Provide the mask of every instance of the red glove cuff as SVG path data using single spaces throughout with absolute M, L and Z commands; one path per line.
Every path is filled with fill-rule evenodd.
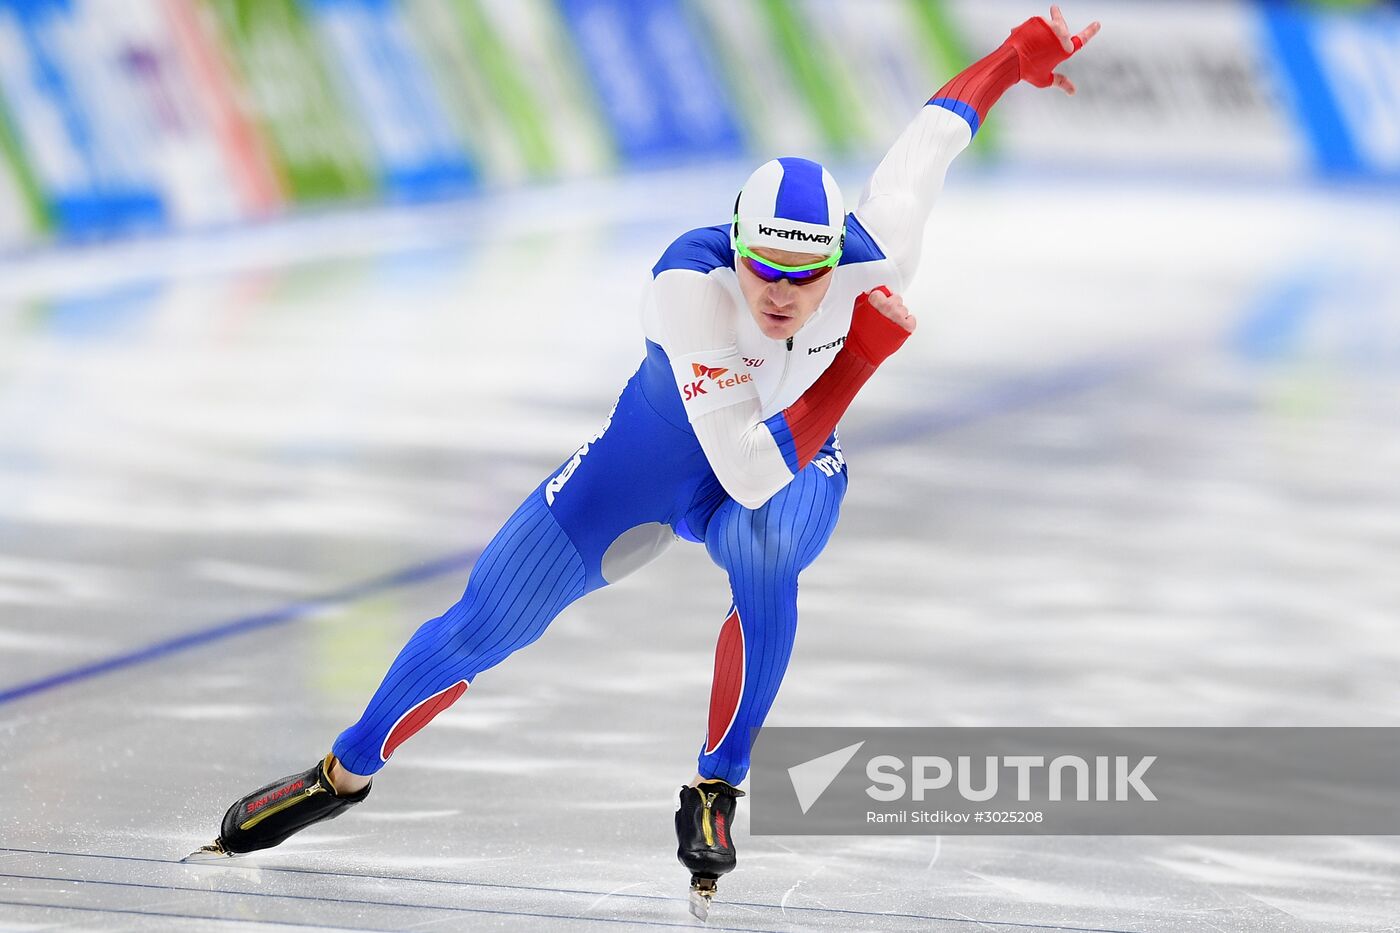
M 866 292 L 857 298 L 846 343 L 819 377 L 791 406 L 767 421 L 772 431 L 774 419 L 780 419 L 786 427 L 787 448 L 775 430 L 774 435 L 792 471 L 796 473 L 815 457 L 860 389 L 873 374 L 880 363 L 901 346 L 910 333 L 875 310 Z M 879 290 L 891 296 L 889 288 L 880 285 Z
M 855 301 L 846 347 L 876 367 L 900 348 L 910 335 L 908 331 L 875 309 L 869 299 L 869 293 L 863 293 Z M 887 297 L 893 295 L 886 286 L 879 286 L 872 291 L 882 291 Z
M 1015 49 L 1019 61 L 1021 78 L 1037 87 L 1049 87 L 1053 82 L 1053 69 L 1074 53 L 1067 53 L 1048 22 L 1041 17 L 1033 17 L 1012 30 L 1005 44 Z M 1082 47 L 1083 41 L 1076 35 L 1071 41 L 1075 52 Z

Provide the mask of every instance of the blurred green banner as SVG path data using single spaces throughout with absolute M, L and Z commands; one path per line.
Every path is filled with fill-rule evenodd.
M 31 234 L 50 230 L 51 222 L 43 196 L 34 174 L 25 161 L 4 101 L 0 98 L 0 241 L 28 239 Z
M 343 103 L 337 98 L 315 38 L 295 0 L 201 0 L 216 16 L 218 27 L 254 120 L 271 145 L 276 166 L 295 200 L 314 201 L 368 195 L 375 187 L 369 163 L 370 151 L 364 129 L 351 120 Z

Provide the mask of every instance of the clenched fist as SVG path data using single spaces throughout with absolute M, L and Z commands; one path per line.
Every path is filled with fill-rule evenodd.
M 901 297 L 892 293 L 886 286 L 879 286 L 870 292 L 860 295 L 856 300 L 846 346 L 851 352 L 857 354 L 873 366 L 877 366 L 897 350 L 915 329 L 917 321 L 905 306 Z
M 913 333 L 917 326 L 917 319 L 910 313 L 905 305 L 901 296 L 892 293 L 886 288 L 882 286 L 867 294 L 870 305 L 877 311 L 909 333 Z

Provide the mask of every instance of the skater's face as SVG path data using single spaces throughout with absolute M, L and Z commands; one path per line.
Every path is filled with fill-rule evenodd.
M 832 276 L 828 274 L 800 284 L 786 278 L 772 282 L 763 281 L 741 257 L 735 265 L 740 287 L 755 321 L 763 334 L 771 339 L 785 339 L 796 334 L 818 308 L 830 288 Z M 758 256 L 786 266 L 798 266 L 818 262 L 826 258 L 822 255 L 759 247 L 751 251 Z

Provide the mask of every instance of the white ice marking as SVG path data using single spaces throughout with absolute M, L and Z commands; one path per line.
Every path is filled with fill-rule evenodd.
M 322 588 L 320 582 L 305 574 L 290 572 L 283 569 L 229 561 L 213 560 L 200 560 L 191 565 L 191 575 L 210 581 L 226 583 L 246 588 L 297 594 L 304 594 Z

